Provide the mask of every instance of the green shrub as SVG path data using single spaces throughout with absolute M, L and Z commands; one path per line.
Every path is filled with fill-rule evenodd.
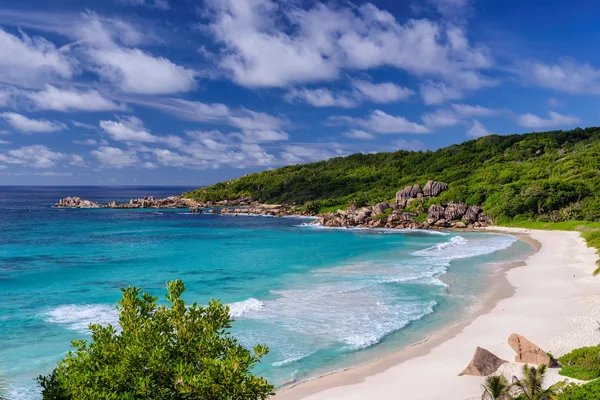
M 558 397 L 557 400 L 596 400 L 600 399 L 600 380 L 596 380 L 594 381 L 583 385 L 571 384 L 566 387 Z
M 303 211 L 312 214 L 317 214 L 321 208 L 323 204 L 319 201 L 308 201 L 304 204 Z
M 166 399 L 192 399 L 215 400 L 230 399 L 251 400 L 266 399 L 274 390 L 265 379 L 253 376 L 250 371 L 269 350 L 263 346 L 256 346 L 251 353 L 227 333 L 232 321 L 228 307 L 213 300 L 206 308 L 195 304 L 187 306 L 180 297 L 185 289 L 183 282 L 178 280 L 167 284 L 167 299 L 170 306 L 157 306 L 157 298 L 145 293 L 140 295 L 140 289 L 130 287 L 122 290 L 123 296 L 118 306 L 122 331 L 118 332 L 114 327 L 91 324 L 92 339 L 90 344 L 83 340 L 72 341 L 74 351 L 67 354 L 50 375 L 38 377 L 44 400 L 133 399 L 161 400 Z
M 388 208 L 382 213 L 371 217 L 372 220 L 376 221 L 386 219 L 392 214 L 393 210 L 392 208 Z
M 592 347 L 585 347 L 573 350 L 573 351 L 559 358 L 559 362 L 562 367 L 560 371 L 561 375 L 581 380 L 591 380 L 600 377 L 600 345 Z

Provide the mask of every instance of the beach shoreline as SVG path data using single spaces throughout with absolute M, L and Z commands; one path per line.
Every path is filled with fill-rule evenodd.
M 600 294 L 594 293 L 594 279 L 592 275 L 596 258 L 595 250 L 588 248 L 578 232 L 548 231 L 536 231 L 514 228 L 490 227 L 484 231 L 513 235 L 531 244 L 535 249 L 524 261 L 504 264 L 481 303 L 454 323 L 432 333 L 427 340 L 393 352 L 367 363 L 331 373 L 283 388 L 274 398 L 285 400 L 307 399 L 314 400 L 353 399 L 375 398 L 380 399 L 397 399 L 400 392 L 403 398 L 412 400 L 427 399 L 480 399 L 483 377 L 457 376 L 469 362 L 477 346 L 484 347 L 505 360 L 512 361 L 515 354 L 506 341 L 512 332 L 522 334 L 547 351 L 559 356 L 577 347 L 597 344 L 600 339 L 600 332 L 595 331 L 597 324 L 593 316 L 577 316 L 579 336 L 560 324 L 577 312 L 573 304 L 591 304 L 600 312 Z M 510 362 L 497 371 L 509 377 L 519 372 L 520 364 Z M 545 317 L 536 327 L 525 319 L 538 320 L 551 303 L 551 308 L 562 310 Z M 561 380 L 555 368 L 548 372 L 548 384 Z M 555 327 L 555 331 L 540 332 L 540 326 Z M 563 294 L 556 295 L 557 286 L 563 286 Z M 531 299 L 532 293 L 547 293 Z M 561 296 L 567 296 L 569 300 L 566 306 Z M 427 385 L 434 376 L 436 385 Z M 542 273 L 536 281 L 530 276 Z M 556 337 L 567 338 L 559 344 Z M 582 305 L 580 311 L 590 311 Z M 532 282 L 536 283 L 535 288 L 529 287 Z M 575 283 L 567 281 L 569 276 Z

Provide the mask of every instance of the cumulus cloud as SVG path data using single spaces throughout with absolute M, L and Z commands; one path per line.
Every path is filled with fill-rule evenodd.
M 372 134 L 363 130 L 356 129 L 352 129 L 348 131 L 341 134 L 348 138 L 355 139 L 368 140 L 375 139 L 375 136 Z
M 410 89 L 402 87 L 390 82 L 380 83 L 374 83 L 363 80 L 353 80 L 353 85 L 360 94 L 369 100 L 376 103 L 387 103 L 409 99 L 415 92 Z
M 441 104 L 449 100 L 456 100 L 460 99 L 464 96 L 463 92 L 442 82 L 428 81 L 420 85 L 420 93 L 424 103 L 427 105 L 436 105 Z
M 455 113 L 449 110 L 439 109 L 431 113 L 427 113 L 421 116 L 421 118 L 425 126 L 432 128 L 439 127 L 443 127 L 454 126 L 461 123 L 462 119 Z
M 32 119 L 20 114 L 12 112 L 0 113 L 0 117 L 4 119 L 6 123 L 16 130 L 26 134 L 33 133 L 39 133 L 52 132 L 67 129 L 66 125 L 60 122 L 41 119 Z
M 130 150 L 121 150 L 123 149 L 107 146 L 102 146 L 97 149 L 90 151 L 90 154 L 97 159 L 102 167 L 113 168 L 120 168 L 135 166 L 139 160 L 135 152 Z
M 47 84 L 44 90 L 29 93 L 25 96 L 32 101 L 38 110 L 50 110 L 66 112 L 67 111 L 103 111 L 124 110 L 126 107 L 109 100 L 102 96 L 98 91 L 94 90 L 81 91 L 73 89 L 67 90 L 60 89 L 54 86 Z
M 594 67 L 588 63 L 579 63 L 572 60 L 565 59 L 557 64 L 548 64 L 537 62 L 527 64 L 518 71 L 523 74 L 526 80 L 536 85 L 549 88 L 568 93 L 581 93 L 600 94 L 600 69 Z
M 16 164 L 28 167 L 37 168 L 51 168 L 58 164 L 71 165 L 80 165 L 83 163 L 83 159 L 80 155 L 62 153 L 53 151 L 45 146 L 41 145 L 34 145 L 30 146 L 24 146 L 17 149 L 10 150 L 4 153 L 0 153 L 0 162 L 11 164 Z
M 206 15 L 210 22 L 204 27 L 222 48 L 218 55 L 219 67 L 228 72 L 234 81 L 241 85 L 252 87 L 281 87 L 294 84 L 334 79 L 338 77 L 342 69 L 357 69 L 362 70 L 386 66 L 398 68 L 417 76 L 430 76 L 468 84 L 472 87 L 485 82 L 478 71 L 490 67 L 493 63 L 488 49 L 481 46 L 472 46 L 469 42 L 465 30 L 456 26 L 438 23 L 425 19 L 408 21 L 404 24 L 399 23 L 393 15 L 369 3 L 357 7 L 343 6 L 336 7 L 318 3 L 310 9 L 299 9 L 292 4 L 265 0 L 246 2 L 231 0 L 206 0 Z M 291 25 L 295 29 L 285 29 L 286 25 Z
M 349 108 L 358 106 L 357 100 L 349 93 L 335 93 L 327 88 L 310 89 L 304 88 L 300 89 L 292 88 L 285 96 L 286 101 L 291 102 L 300 101 L 316 107 L 340 107 Z
M 419 134 L 427 133 L 430 131 L 426 126 L 410 121 L 403 117 L 390 115 L 380 110 L 374 110 L 365 118 L 357 118 L 345 116 L 335 116 L 328 119 L 327 123 L 333 125 L 344 125 L 357 126 L 373 132 L 384 134 L 400 133 Z
M 41 37 L 30 37 L 21 31 L 19 37 L 0 29 L 0 81 L 20 86 L 28 87 L 56 78 L 70 79 L 74 73 L 73 60 L 58 50 L 54 44 Z
M 472 126 L 467 130 L 467 136 L 471 138 L 478 138 L 494 134 L 494 133 L 485 128 L 485 126 L 475 119 Z
M 275 142 L 280 141 L 286 141 L 289 139 L 289 135 L 285 131 L 267 130 L 245 130 L 238 133 L 234 133 L 230 136 L 234 137 L 239 138 L 241 142 L 248 143 Z
M 570 115 L 563 115 L 549 110 L 549 118 L 545 119 L 534 114 L 528 113 L 521 115 L 517 118 L 517 122 L 523 127 L 535 129 L 546 128 L 555 128 L 559 127 L 572 126 L 582 121 L 578 117 Z
M 158 142 L 159 138 L 151 134 L 144 128 L 143 123 L 139 118 L 132 116 L 128 117 L 125 117 L 118 121 L 106 120 L 99 121 L 100 127 L 114 140 L 132 142 L 147 142 L 151 143 Z

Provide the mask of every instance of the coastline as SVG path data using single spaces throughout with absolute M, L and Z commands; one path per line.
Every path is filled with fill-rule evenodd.
M 401 392 L 404 398 L 418 400 L 441 399 L 480 399 L 483 377 L 457 376 L 469 362 L 478 345 L 509 361 L 497 371 L 509 377 L 519 373 L 522 364 L 512 363 L 515 354 L 506 341 L 511 333 L 522 334 L 545 350 L 559 356 L 577 347 L 597 344 L 600 338 L 591 308 L 600 312 L 600 295 L 597 290 L 597 283 L 592 276 L 596 258 L 595 250 L 588 248 L 578 232 L 552 231 L 536 231 L 514 228 L 490 227 L 485 231 L 511 234 L 534 245 L 536 251 L 522 262 L 505 264 L 480 304 L 458 321 L 431 334 L 429 339 L 381 357 L 369 363 L 352 367 L 284 388 L 274 398 L 285 400 L 307 399 L 314 400 L 355 399 L 396 399 Z M 547 373 L 548 385 L 563 379 L 555 368 Z M 569 326 L 564 323 L 569 319 L 573 320 Z M 430 385 L 433 376 L 436 384 Z

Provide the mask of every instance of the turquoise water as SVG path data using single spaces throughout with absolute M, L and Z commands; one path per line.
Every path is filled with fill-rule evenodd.
M 117 324 L 115 307 L 122 286 L 135 285 L 163 298 L 165 281 L 180 278 L 187 284 L 186 301 L 204 303 L 215 297 L 230 305 L 235 321 L 233 332 L 245 345 L 267 344 L 271 351 L 256 370 L 278 387 L 374 357 L 379 352 L 400 348 L 422 339 L 433 330 L 456 319 L 479 299 L 486 287 L 485 282 L 503 260 L 522 258 L 531 248 L 508 235 L 403 231 L 334 230 L 305 226 L 308 220 L 295 218 L 242 217 L 189 214 L 182 210 L 61 210 L 50 207 L 60 198 L 75 194 L 97 202 L 148 195 L 163 196 L 182 192 L 183 188 L 112 189 L 108 188 L 0 188 L 0 289 L 3 299 L 0 311 L 0 365 L 11 382 L 11 399 L 35 399 L 35 376 L 47 373 L 68 349 L 70 340 L 87 337 L 86 328 L 90 322 Z

